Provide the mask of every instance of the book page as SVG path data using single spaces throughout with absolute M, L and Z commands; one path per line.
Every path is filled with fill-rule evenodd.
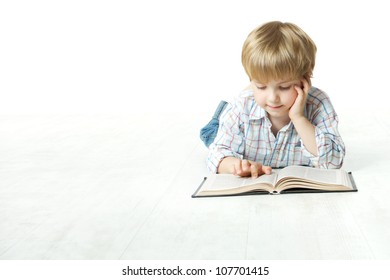
M 201 189 L 208 190 L 219 190 L 232 189 L 241 187 L 245 186 L 254 185 L 260 183 L 265 183 L 269 184 L 274 185 L 276 179 L 276 175 L 274 171 L 269 175 L 262 175 L 257 178 L 253 179 L 249 177 L 245 178 L 237 176 L 230 174 L 213 174 L 209 176 L 204 185 Z
M 346 184 L 346 172 L 342 170 L 338 169 L 322 169 L 309 167 L 299 166 L 289 166 L 285 168 L 278 171 L 278 180 L 288 177 L 296 177 L 313 181 L 329 184 L 342 184 L 340 185 Z

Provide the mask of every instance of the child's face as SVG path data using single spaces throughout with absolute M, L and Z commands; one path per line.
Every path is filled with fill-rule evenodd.
M 290 109 L 294 103 L 298 95 L 294 87 L 295 85 L 302 87 L 301 80 L 286 80 L 278 81 L 272 80 L 265 84 L 259 82 L 255 80 L 252 81 L 252 85 L 254 93 L 254 97 L 257 104 L 267 111 L 268 114 L 272 117 L 287 117 Z

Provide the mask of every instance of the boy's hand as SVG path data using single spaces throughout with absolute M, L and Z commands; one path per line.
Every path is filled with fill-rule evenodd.
M 294 87 L 298 94 L 296 99 L 289 111 L 289 116 L 292 121 L 297 118 L 304 117 L 304 110 L 306 103 L 307 96 L 310 89 L 310 86 L 309 81 L 305 78 L 304 77 L 301 81 L 303 86 L 302 88 L 299 86 L 295 85 Z
M 233 175 L 236 175 L 242 177 L 247 177 L 251 176 L 252 178 L 256 178 L 261 175 L 264 174 L 271 174 L 272 168 L 268 166 L 265 166 L 257 162 L 252 161 L 248 160 L 241 160 L 237 159 L 234 163 L 233 168 Z

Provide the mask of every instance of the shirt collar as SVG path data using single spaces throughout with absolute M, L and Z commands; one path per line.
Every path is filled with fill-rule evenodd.
M 249 120 L 258 120 L 267 117 L 267 112 L 262 108 L 253 100 L 253 105 L 250 111 L 249 118 Z

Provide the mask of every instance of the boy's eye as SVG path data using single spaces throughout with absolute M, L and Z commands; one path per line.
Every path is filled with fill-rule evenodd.
M 287 86 L 283 87 L 285 86 L 280 86 L 280 89 L 283 90 L 289 90 L 291 88 L 291 84 L 290 86 Z
M 257 89 L 261 90 L 265 90 L 266 88 L 266 86 L 257 86 L 256 85 Z

